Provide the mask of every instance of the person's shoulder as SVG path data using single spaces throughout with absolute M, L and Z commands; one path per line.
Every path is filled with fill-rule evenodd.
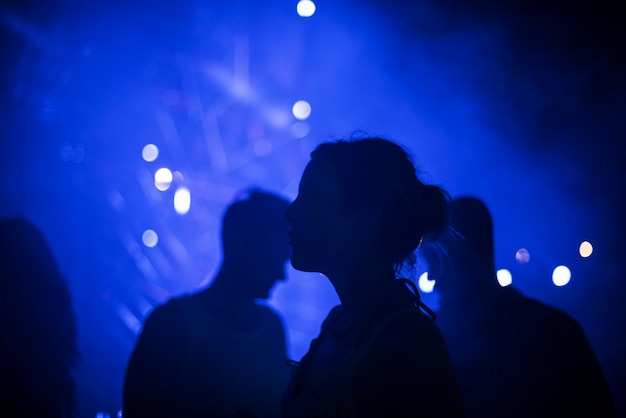
M 183 316 L 184 307 L 192 301 L 191 296 L 186 295 L 184 296 L 172 297 L 164 303 L 153 308 L 146 318 L 146 324 L 151 324 L 165 322 L 170 322 L 175 318 L 179 318 Z
M 340 314 L 341 310 L 343 309 L 341 305 L 335 305 L 329 312 L 324 320 L 322 321 L 321 328 L 323 330 L 325 329 L 333 323 Z
M 427 346 L 431 345 L 439 347 L 444 341 L 441 332 L 433 319 L 429 317 L 420 311 L 416 310 L 398 313 L 386 319 L 382 325 L 381 340 L 383 347 L 393 348 L 401 345 L 406 347 L 413 346 Z
M 570 334 L 579 334 L 583 333 L 581 325 L 569 314 L 562 309 L 531 297 L 524 295 L 517 290 L 511 288 L 508 293 L 517 299 L 516 307 L 519 316 L 530 324 L 533 324 L 557 335 Z
M 434 319 L 428 316 L 419 310 L 414 310 L 398 313 L 388 320 L 388 329 L 404 333 L 413 334 L 417 333 L 438 334 L 440 333 L 439 329 Z
M 256 303 L 254 307 L 254 314 L 261 318 L 263 318 L 265 321 L 276 322 L 280 323 L 282 326 L 282 321 L 280 316 L 276 310 L 272 307 L 265 304 Z

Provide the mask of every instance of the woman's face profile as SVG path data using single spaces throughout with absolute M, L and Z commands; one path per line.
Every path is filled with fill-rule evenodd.
M 300 182 L 297 197 L 286 210 L 285 217 L 291 225 L 289 232 L 290 243 L 292 248 L 291 262 L 294 268 L 302 271 L 328 273 L 337 263 L 341 263 L 346 251 L 350 248 L 350 239 L 354 234 L 349 231 L 351 223 L 343 201 L 343 194 L 336 175 L 329 164 L 318 161 L 312 161 L 306 166 Z

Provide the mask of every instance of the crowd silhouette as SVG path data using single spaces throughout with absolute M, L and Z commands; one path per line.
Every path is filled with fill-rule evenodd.
M 609 389 L 602 370 L 580 325 L 563 311 L 525 296 L 512 286 L 503 287 L 498 283 L 496 274 L 492 217 L 485 203 L 477 198 L 468 196 L 454 199 L 451 204 L 451 233 L 445 234 L 435 243 L 425 243 L 420 251 L 428 265 L 430 278 L 435 280 L 441 296 L 437 322 L 444 335 L 451 354 L 462 393 L 466 417 L 614 417 L 615 413 Z
M 72 373 L 79 357 L 77 345 L 77 327 L 70 292 L 47 242 L 40 230 L 31 222 L 22 218 L 0 219 L 0 417 L 29 417 L 64 418 L 71 417 L 75 404 L 75 385 Z
M 604 373 L 581 326 L 565 312 L 526 296 L 512 286 L 503 287 L 497 282 L 492 214 L 482 200 L 469 196 L 451 200 L 444 188 L 424 183 L 406 148 L 384 138 L 370 137 L 323 142 L 314 149 L 301 177 L 296 199 L 291 203 L 279 195 L 258 189 L 247 190 L 226 208 L 222 221 L 221 238 L 223 253 L 220 267 L 207 289 L 171 299 L 148 315 L 124 375 L 123 414 L 125 418 L 186 417 L 250 418 L 347 417 L 613 417 L 617 416 Z M 78 359 L 76 322 L 70 292 L 43 234 L 30 222 L 21 218 L 0 219 L 0 416 L 70 418 L 76 402 L 73 370 Z M 277 281 L 284 279 L 288 259 L 296 270 L 323 273 L 335 290 L 341 303 L 330 311 L 302 360 L 288 360 L 285 333 L 280 315 L 265 303 Z M 418 249 L 441 296 L 437 317 L 422 301 L 412 277 Z
M 152 312 L 147 319 L 128 366 L 124 386 L 124 413 L 126 418 L 143 417 L 246 417 L 270 418 L 280 416 L 279 402 L 289 377 L 284 330 L 280 317 L 267 306 L 257 303 L 257 299 L 267 299 L 274 283 L 285 277 L 285 264 L 289 257 L 287 237 L 287 225 L 282 215 L 289 203 L 279 196 L 258 190 L 254 190 L 229 206 L 224 215 L 222 225 L 223 261 L 216 276 L 209 287 L 195 294 L 172 299 Z

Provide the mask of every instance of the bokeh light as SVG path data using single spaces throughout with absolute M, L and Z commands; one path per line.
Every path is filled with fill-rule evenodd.
M 174 207 L 176 212 L 181 215 L 185 215 L 189 212 L 191 203 L 191 195 L 189 189 L 185 187 L 181 187 L 176 190 L 174 197 Z
M 505 269 L 499 269 L 496 274 L 498 282 L 502 288 L 510 285 L 512 284 L 512 275 L 509 270 Z
M 159 150 L 157 146 L 153 144 L 149 144 L 145 145 L 142 151 L 142 158 L 147 162 L 151 162 L 155 161 L 158 157 L 159 153 Z
M 294 138 L 302 138 L 308 135 L 309 134 L 311 129 L 309 124 L 305 122 L 295 122 L 291 127 L 291 132 Z
M 587 241 L 584 241 L 580 244 L 579 249 L 579 253 L 581 257 L 586 258 L 592 255 L 593 251 L 593 247 L 591 243 Z
M 515 257 L 516 261 L 520 264 L 524 264 L 528 263 L 530 259 L 530 255 L 529 251 L 525 248 L 521 248 L 516 252 Z
M 316 6 L 314 2 L 310 0 L 300 0 L 297 4 L 297 12 L 299 16 L 304 17 L 310 17 L 314 14 L 316 10 Z
M 292 110 L 294 117 L 300 120 L 305 120 L 310 116 L 311 112 L 311 106 L 308 102 L 303 100 L 299 100 L 293 105 Z
M 154 177 L 155 186 L 158 190 L 163 191 L 168 190 L 171 185 L 173 178 L 173 174 L 169 169 L 165 168 L 160 168 L 162 169 L 157 170 Z
M 158 235 L 154 230 L 148 229 L 142 234 L 142 240 L 145 246 L 151 248 L 156 246 L 158 242 Z
M 571 278 L 571 271 L 567 266 L 561 265 L 556 267 L 553 271 L 552 276 L 552 280 L 555 285 L 560 287 L 568 284 Z
M 429 277 L 428 272 L 425 272 L 420 275 L 418 282 L 419 290 L 425 293 L 432 293 L 436 282 L 435 280 L 429 280 Z

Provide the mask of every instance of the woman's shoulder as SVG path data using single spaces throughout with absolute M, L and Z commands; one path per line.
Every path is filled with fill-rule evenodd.
M 447 351 L 444 339 L 442 334 L 434 320 L 422 312 L 416 309 L 409 311 L 397 313 L 387 319 L 380 333 L 379 340 L 380 349 L 390 352 L 402 350 L 414 351 L 419 349 L 429 351 L 433 350 L 438 352 L 443 349 Z

